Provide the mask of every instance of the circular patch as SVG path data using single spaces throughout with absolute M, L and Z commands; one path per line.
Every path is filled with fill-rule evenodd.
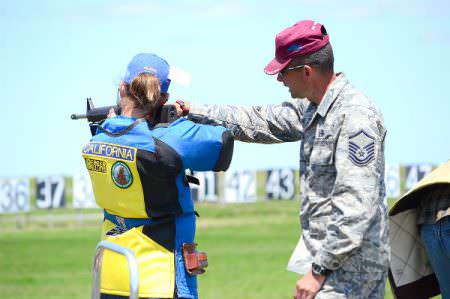
M 112 179 L 113 181 L 118 187 L 123 188 L 127 188 L 132 184 L 133 178 L 131 171 L 127 165 L 128 164 L 126 164 L 122 162 L 117 162 L 112 166 L 111 173 Z

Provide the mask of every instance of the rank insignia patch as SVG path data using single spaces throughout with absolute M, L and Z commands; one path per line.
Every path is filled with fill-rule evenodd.
M 115 163 L 112 167 L 111 172 L 112 179 L 113 181 L 118 187 L 123 188 L 127 188 L 132 184 L 133 178 L 131 171 L 128 166 L 124 163 L 119 161 Z
M 348 157 L 351 162 L 357 166 L 364 166 L 370 163 L 375 157 L 375 138 L 366 133 L 364 130 L 360 130 L 360 131 L 353 135 L 349 137 L 348 146 Z

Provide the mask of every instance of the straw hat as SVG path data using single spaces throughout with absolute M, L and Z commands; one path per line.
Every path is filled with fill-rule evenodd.
M 420 200 L 418 196 L 426 187 L 437 184 L 450 184 L 450 160 L 437 168 L 427 175 L 421 180 L 411 189 L 400 198 L 394 205 L 391 209 L 389 214 L 392 216 L 401 212 L 408 209 L 415 208 Z

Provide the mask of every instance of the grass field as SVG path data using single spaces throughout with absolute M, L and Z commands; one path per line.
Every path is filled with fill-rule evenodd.
M 199 292 L 201 298 L 212 299 L 238 298 L 247 299 L 292 298 L 294 286 L 298 276 L 285 270 L 287 262 L 297 242 L 300 233 L 298 225 L 298 201 L 280 201 L 236 205 L 202 204 L 197 206 L 199 213 L 197 239 L 200 251 L 208 251 L 209 265 L 206 274 L 199 277 Z M 78 227 L 70 227 L 50 229 L 39 228 L 4 232 L 0 234 L 0 299 L 23 299 L 90 298 L 92 255 L 100 236 L 98 226 Z M 392 298 L 391 292 L 387 289 L 386 298 Z

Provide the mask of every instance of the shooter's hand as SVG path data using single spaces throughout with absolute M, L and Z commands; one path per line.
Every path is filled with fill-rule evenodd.
M 177 100 L 175 104 L 177 111 L 177 116 L 182 117 L 182 116 L 186 116 L 189 114 L 190 106 L 190 102 L 185 102 L 181 100 Z
M 117 116 L 116 115 L 114 108 L 111 108 L 109 111 L 107 117 L 109 118 Z

